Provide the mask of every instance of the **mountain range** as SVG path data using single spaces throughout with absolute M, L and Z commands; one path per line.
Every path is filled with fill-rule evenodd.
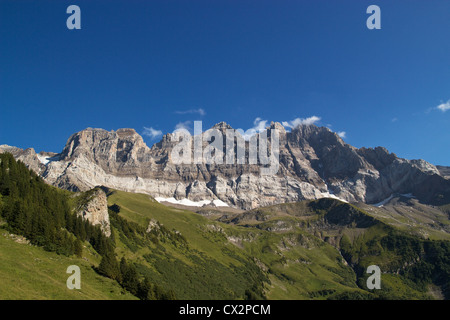
M 275 175 L 260 175 L 260 165 L 250 164 L 174 164 L 171 153 L 178 142 L 174 133 L 168 133 L 150 148 L 134 129 L 120 129 L 116 131 L 88 128 L 70 136 L 63 150 L 59 153 L 47 152 L 36 153 L 33 148 L 22 149 L 6 145 L 0 145 L 0 152 L 9 152 L 42 177 L 48 183 L 57 187 L 73 191 L 85 191 L 99 185 L 124 191 L 149 194 L 160 201 L 193 205 L 228 206 L 246 210 L 275 204 L 330 197 L 349 202 L 360 202 L 368 204 L 379 204 L 395 195 L 410 195 L 425 204 L 442 205 L 450 203 L 450 183 L 448 167 L 434 165 L 422 160 L 409 160 L 400 158 L 382 147 L 370 148 L 356 148 L 348 144 L 329 128 L 312 125 L 301 125 L 288 132 L 280 123 L 272 122 L 267 129 L 268 134 L 275 129 L 279 131 L 279 169 Z M 232 127 L 222 121 L 211 128 L 224 132 Z M 209 144 L 203 140 L 203 145 Z
M 0 289 L 0 298 L 7 299 L 220 299 L 450 299 L 450 293 L 450 184 L 448 167 L 433 165 L 423 160 L 404 160 L 382 147 L 358 149 L 349 145 L 327 128 L 304 124 L 287 133 L 281 124 L 272 122 L 267 131 L 279 131 L 279 165 L 277 174 L 263 175 L 259 164 L 176 164 L 171 157 L 179 139 L 178 133 L 167 134 L 150 149 L 134 129 L 107 130 L 90 128 L 71 135 L 61 153 L 41 152 L 2 145 L 0 149 L 0 276 L 6 282 Z M 67 265 L 79 265 L 83 271 L 82 290 L 75 292 L 66 289 Z M 381 290 L 368 288 L 368 267 L 375 265 L 381 269 Z M 232 127 L 222 122 L 212 128 L 224 133 Z

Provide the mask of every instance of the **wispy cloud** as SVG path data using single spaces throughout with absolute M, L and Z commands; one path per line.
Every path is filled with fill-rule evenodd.
M 395 117 L 391 119 L 391 122 L 396 122 L 399 120 L 397 119 L 399 118 Z
M 143 135 L 150 137 L 151 139 L 155 139 L 162 135 L 163 134 L 161 130 L 158 130 L 151 127 L 144 127 Z
M 444 113 L 449 110 L 450 110 L 450 100 L 446 101 L 448 102 L 443 102 L 439 105 L 435 107 L 429 107 L 429 108 L 425 110 L 425 114 L 429 114 L 431 112 L 438 110 Z
M 337 132 L 338 136 L 343 139 L 346 138 L 346 132 L 344 131 L 339 131 L 341 132 Z
M 253 122 L 253 127 L 250 128 L 245 131 L 240 128 L 235 130 L 237 131 L 241 134 L 244 139 L 244 140 L 248 141 L 251 137 L 258 133 L 262 132 L 266 129 L 268 120 L 263 120 L 263 119 L 259 117 L 257 117 Z
M 252 130 L 256 132 L 261 132 L 265 130 L 267 126 L 267 120 L 263 120 L 262 118 L 258 117 L 254 120 L 253 125 L 255 126 L 251 128 L 248 130 Z
M 449 110 L 450 110 L 450 100 L 445 103 L 442 103 L 435 108 L 441 111 L 444 112 L 445 112 Z
M 176 125 L 174 131 L 175 132 L 179 131 L 183 131 L 185 130 L 189 132 L 193 131 L 191 129 L 192 121 L 188 121 L 190 120 L 182 122 L 181 122 Z
M 200 108 L 196 109 L 191 109 L 187 110 L 175 111 L 174 113 L 182 115 L 187 114 L 200 114 L 198 115 L 202 116 L 206 115 L 206 113 L 204 109 Z
M 312 117 L 304 118 L 297 118 L 293 120 L 289 121 L 283 121 L 282 124 L 284 127 L 293 129 L 301 125 L 311 125 L 321 120 L 321 117 L 315 116 L 310 116 Z

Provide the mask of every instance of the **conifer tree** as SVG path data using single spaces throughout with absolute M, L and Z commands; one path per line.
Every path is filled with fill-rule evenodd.
M 77 257 L 81 258 L 82 257 L 83 249 L 82 243 L 78 237 L 74 242 L 74 253 Z
M 128 264 L 128 265 L 125 272 L 122 276 L 122 280 L 123 286 L 126 289 L 134 295 L 138 293 L 139 286 L 139 282 L 138 275 L 136 269 L 133 264 Z
M 98 272 L 114 280 L 116 280 L 120 281 L 120 272 L 119 265 L 114 255 L 110 253 L 103 255 L 100 263 L 98 268 Z

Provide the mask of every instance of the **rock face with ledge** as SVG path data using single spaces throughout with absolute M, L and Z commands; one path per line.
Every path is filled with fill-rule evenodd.
M 377 203 L 393 194 L 412 194 L 424 203 L 439 204 L 450 202 L 450 180 L 446 179 L 434 165 L 422 160 L 408 160 L 400 158 L 381 147 L 359 149 L 345 143 L 338 135 L 327 128 L 313 125 L 300 125 L 288 133 L 280 123 L 271 123 L 267 129 L 269 137 L 271 130 L 278 130 L 280 139 L 279 154 L 279 171 L 273 175 L 260 175 L 261 166 L 248 164 L 248 140 L 246 144 L 245 164 L 224 164 L 205 164 L 174 164 L 171 154 L 174 147 L 179 143 L 177 134 L 166 134 L 161 141 L 149 148 L 135 129 L 120 129 L 116 131 L 89 128 L 72 135 L 60 154 L 37 153 L 32 149 L 24 150 L 4 145 L 0 147 L 0 152 L 10 152 L 43 177 L 49 184 L 72 191 L 84 191 L 100 185 L 124 191 L 144 193 L 156 197 L 182 199 L 186 198 L 193 201 L 212 200 L 221 200 L 230 206 L 247 209 L 279 203 L 327 197 L 335 197 L 351 202 Z M 222 133 L 231 128 L 228 124 L 222 122 L 212 127 Z M 208 141 L 202 141 L 203 148 L 208 145 Z M 224 133 L 224 150 L 226 145 Z
M 111 233 L 110 223 L 108 209 L 107 198 L 105 192 L 98 187 L 90 192 L 87 200 L 79 209 L 78 207 L 77 215 L 82 217 L 84 220 L 88 220 L 93 226 L 99 225 L 104 234 L 108 237 L 110 237 Z

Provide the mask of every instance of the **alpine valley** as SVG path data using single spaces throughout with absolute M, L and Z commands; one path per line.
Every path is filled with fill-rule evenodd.
M 301 125 L 287 132 L 281 124 L 272 122 L 267 129 L 268 136 L 275 129 L 279 134 L 279 169 L 275 175 L 263 175 L 258 164 L 174 164 L 171 153 L 178 142 L 177 133 L 167 134 L 150 149 L 134 129 L 105 130 L 89 128 L 71 135 L 61 153 L 37 152 L 31 148 L 25 150 L 6 145 L 0 147 L 0 299 L 332 299 L 450 299 L 450 168 L 431 164 L 423 160 L 402 159 L 382 147 L 359 149 L 345 143 L 338 135 L 327 128 L 313 125 Z M 68 290 L 66 268 L 71 265 L 79 265 L 82 275 L 81 290 Z M 371 265 L 379 266 L 381 273 L 381 289 L 368 289 L 366 268 Z M 229 125 L 221 121 L 213 127 L 225 136 Z M 203 138 L 203 147 L 211 142 Z

